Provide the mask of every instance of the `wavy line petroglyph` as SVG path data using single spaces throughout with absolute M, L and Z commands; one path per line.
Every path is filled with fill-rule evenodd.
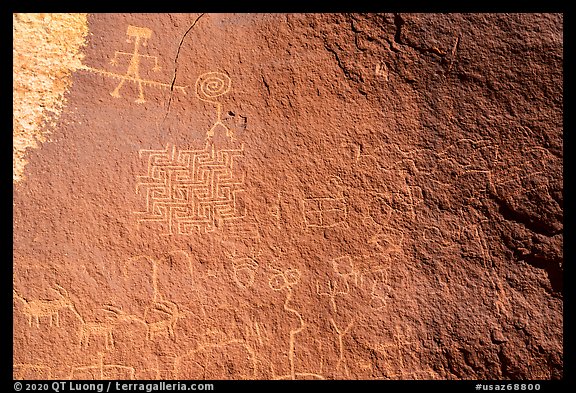
M 140 53 L 141 45 L 146 46 L 153 33 L 151 29 L 129 25 L 126 33 L 128 37 L 127 42 L 130 43 L 134 42 L 133 52 L 115 51 L 114 55 L 110 62 L 112 66 L 117 66 L 119 62 L 118 58 L 123 56 L 129 58 L 128 62 L 128 66 L 125 74 L 120 74 L 83 65 L 80 69 L 99 74 L 116 79 L 120 79 L 119 83 L 110 95 L 117 98 L 121 97 L 120 92 L 126 82 L 132 82 L 137 85 L 139 94 L 135 102 L 140 103 L 146 102 L 144 95 L 144 86 L 176 90 L 186 94 L 186 87 L 169 84 L 151 80 L 142 79 L 140 72 L 141 64 L 143 59 L 148 59 L 153 60 L 154 64 L 152 70 L 158 72 L 160 69 L 157 56 L 144 55 Z

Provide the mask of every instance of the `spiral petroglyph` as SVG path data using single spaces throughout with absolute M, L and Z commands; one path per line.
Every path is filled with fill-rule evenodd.
M 212 100 L 229 92 L 231 87 L 231 79 L 225 74 L 218 72 L 208 72 L 198 77 L 196 84 L 196 91 L 199 98 L 204 101 L 213 102 Z

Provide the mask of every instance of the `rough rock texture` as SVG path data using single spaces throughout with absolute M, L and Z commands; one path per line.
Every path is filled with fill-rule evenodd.
M 14 109 L 13 120 L 13 182 L 23 181 L 23 174 L 26 163 L 24 156 L 28 148 L 37 148 L 39 144 L 46 141 L 49 132 L 64 104 L 64 95 L 71 83 L 71 72 L 81 67 L 82 55 L 80 49 L 85 43 L 85 37 L 88 31 L 86 14 L 13 14 L 13 105 Z
M 548 14 L 381 14 L 377 15 L 311 14 L 97 14 L 88 16 L 89 37 L 51 141 L 27 153 L 26 180 L 14 185 L 14 374 L 15 378 L 406 379 L 560 379 L 563 374 L 563 262 L 562 113 L 563 16 Z

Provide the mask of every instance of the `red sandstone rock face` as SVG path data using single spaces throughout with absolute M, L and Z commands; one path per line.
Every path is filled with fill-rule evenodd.
M 90 33 L 82 68 L 74 73 L 66 104 L 50 142 L 27 154 L 26 180 L 14 186 L 14 378 L 405 379 L 559 379 L 563 374 L 562 329 L 563 198 L 562 193 L 562 16 L 546 14 L 437 15 L 248 14 L 98 14 L 88 16 Z

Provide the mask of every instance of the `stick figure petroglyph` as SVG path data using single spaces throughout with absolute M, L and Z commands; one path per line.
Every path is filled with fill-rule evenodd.
M 146 102 L 144 95 L 144 85 L 154 87 L 180 91 L 185 95 L 185 87 L 151 80 L 143 79 L 140 74 L 141 63 L 143 59 L 150 59 L 154 61 L 153 71 L 160 71 L 160 67 L 156 56 L 145 55 L 140 53 L 141 46 L 146 46 L 148 41 L 152 35 L 152 30 L 147 28 L 129 25 L 126 33 L 128 37 L 126 42 L 130 43 L 134 42 L 134 48 L 132 52 L 116 51 L 110 62 L 112 66 L 118 66 L 118 57 L 122 56 L 129 57 L 129 63 L 125 74 L 120 74 L 86 66 L 83 66 L 81 69 L 99 74 L 116 79 L 120 79 L 119 83 L 110 95 L 117 98 L 121 97 L 120 92 L 126 81 L 133 82 L 138 86 L 138 98 L 134 101 L 137 103 L 142 103 Z
M 219 128 L 223 129 L 226 133 L 226 137 L 233 138 L 233 133 L 222 121 L 222 103 L 218 102 L 216 99 L 228 93 L 231 87 L 231 80 L 229 76 L 220 72 L 209 72 L 199 76 L 196 82 L 196 93 L 198 98 L 203 101 L 214 104 L 216 107 L 216 120 L 215 122 L 207 133 L 207 137 L 212 137 L 215 135 L 215 131 Z

